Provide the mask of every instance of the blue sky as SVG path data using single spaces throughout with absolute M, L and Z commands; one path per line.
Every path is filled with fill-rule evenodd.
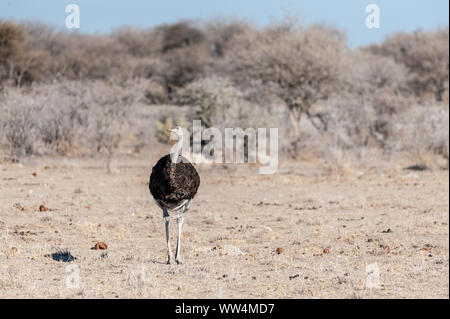
M 301 22 L 307 24 L 319 22 L 342 29 L 346 32 L 350 46 L 355 47 L 383 40 L 388 35 L 398 31 L 434 30 L 440 27 L 448 27 L 449 21 L 449 0 L 340 0 L 230 0 L 226 1 L 200 0 L 131 0 L 123 1 L 101 0 L 0 0 L 0 19 L 11 19 L 17 21 L 33 20 L 50 24 L 63 30 L 66 16 L 65 7 L 71 3 L 78 4 L 80 8 L 80 32 L 99 33 L 109 32 L 124 25 L 144 28 L 185 19 L 201 22 L 205 22 L 214 18 L 244 18 L 258 26 L 264 26 L 274 21 L 282 20 L 286 12 L 299 17 Z M 380 9 L 380 29 L 368 29 L 365 25 L 366 14 L 365 9 L 369 3 L 377 4 Z

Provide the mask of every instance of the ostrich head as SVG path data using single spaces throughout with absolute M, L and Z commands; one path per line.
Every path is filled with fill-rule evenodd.
M 169 131 L 176 134 L 179 140 L 183 137 L 183 131 L 181 127 L 180 126 L 176 126 L 172 129 L 168 129 L 168 131 Z

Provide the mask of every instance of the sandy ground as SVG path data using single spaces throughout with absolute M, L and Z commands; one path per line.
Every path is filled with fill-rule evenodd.
M 113 161 L 113 174 L 107 175 L 102 161 L 91 159 L 31 159 L 22 164 L 0 163 L 0 298 L 11 298 L 301 298 L 449 298 L 449 170 L 415 172 L 402 169 L 402 165 L 380 165 L 334 172 L 318 161 L 282 161 L 277 174 L 268 176 L 259 175 L 256 166 L 200 167 L 201 185 L 193 206 L 187 214 L 183 236 L 183 265 L 166 265 L 166 249 L 162 214 L 151 198 L 147 186 L 150 168 L 165 151 L 145 150 L 140 154 L 121 155 Z M 107 250 L 92 250 L 96 240 L 108 244 Z M 56 253 L 61 250 L 69 250 L 72 261 Z M 172 248 L 175 246 L 175 223 L 171 223 Z M 46 205 L 47 211 L 39 211 L 38 206 Z

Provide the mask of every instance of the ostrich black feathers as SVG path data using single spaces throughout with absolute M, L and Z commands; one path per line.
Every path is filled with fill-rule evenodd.
M 161 202 L 170 207 L 174 207 L 183 200 L 188 200 L 193 199 L 196 194 L 200 184 L 200 178 L 194 166 L 184 158 L 180 156 L 181 162 L 174 164 L 171 160 L 170 153 L 160 159 L 153 168 L 150 178 L 149 189 L 155 200 Z

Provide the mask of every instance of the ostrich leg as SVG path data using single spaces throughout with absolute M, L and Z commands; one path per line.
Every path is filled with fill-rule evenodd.
M 178 228 L 177 243 L 175 257 L 175 262 L 176 260 L 177 264 L 181 264 L 183 263 L 181 257 L 181 239 L 182 227 L 184 222 L 184 218 L 183 214 L 185 210 L 185 207 L 184 207 L 182 212 L 180 215 L 177 219 Z
M 167 253 L 168 257 L 167 264 L 170 264 L 171 262 L 171 250 L 169 236 L 169 223 L 170 217 L 168 213 L 166 208 L 164 206 L 163 211 L 163 216 L 165 223 L 166 238 L 167 244 Z

